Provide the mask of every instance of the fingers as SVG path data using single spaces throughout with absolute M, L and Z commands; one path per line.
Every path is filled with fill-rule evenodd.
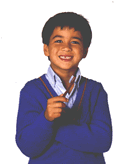
M 60 102 L 57 102 L 53 103 L 48 103 L 48 107 L 55 108 L 65 108 L 66 106 L 64 103 Z
M 53 111 L 54 114 L 58 113 L 62 113 L 63 109 L 62 111 L 62 108 L 55 108 L 54 113 Z
M 45 112 L 45 116 L 47 120 L 52 121 L 56 118 L 60 117 L 62 112 L 66 113 L 65 112 L 63 108 L 67 106 L 62 102 L 68 102 L 68 99 L 64 97 L 62 97 L 63 93 L 62 95 L 48 99 L 47 103 L 47 107 Z
M 60 94 L 60 96 L 54 97 L 48 100 L 48 102 L 52 103 L 59 102 L 68 102 L 68 99 L 64 97 L 63 98 Z
M 63 111 L 65 113 L 64 109 L 60 108 L 53 108 L 51 109 L 48 110 L 48 108 L 45 112 L 45 116 L 48 121 L 52 121 L 56 118 L 60 117 Z

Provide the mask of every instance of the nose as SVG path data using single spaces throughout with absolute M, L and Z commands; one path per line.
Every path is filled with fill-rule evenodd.
M 62 50 L 65 51 L 69 52 L 70 51 L 72 50 L 71 45 L 67 43 L 68 44 L 64 44 L 62 47 Z

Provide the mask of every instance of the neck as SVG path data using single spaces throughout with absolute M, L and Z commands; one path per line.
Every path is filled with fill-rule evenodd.
M 67 89 L 68 88 L 70 84 L 69 81 L 72 75 L 75 75 L 77 70 L 79 69 L 77 68 L 73 69 L 69 71 L 69 70 L 58 71 L 53 69 L 54 68 L 52 68 L 54 71 L 61 79 L 65 88 Z
M 77 69 L 72 72 L 71 71 L 69 72 L 62 73 L 62 72 L 59 74 L 58 74 L 62 81 L 65 88 L 67 89 L 68 88 L 70 84 L 69 81 L 71 77 L 71 76 L 76 74 Z M 72 88 L 71 89 L 72 91 Z

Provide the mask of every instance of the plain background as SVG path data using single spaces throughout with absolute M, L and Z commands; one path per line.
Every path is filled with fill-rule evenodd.
M 89 20 L 93 33 L 93 38 L 91 46 L 89 50 L 87 58 L 82 60 L 79 67 L 80 67 L 82 75 L 95 80 L 101 82 L 108 94 L 109 103 L 113 126 L 113 142 L 110 150 L 106 153 L 104 153 L 105 159 L 107 164 L 130 164 L 134 163 L 135 132 L 134 133 L 135 118 L 134 120 L 135 100 L 134 102 L 135 94 L 135 62 L 134 58 L 135 54 L 135 19 L 134 0 L 85 0 L 81 1 L 75 0 L 67 0 L 69 1 L 58 0 L 54 1 L 38 0 L 1 0 L 0 3 L 0 109 L 0 150 L 1 152 L 0 163 L 7 164 L 28 164 L 28 158 L 22 154 L 16 145 L 15 141 L 16 127 L 16 120 L 17 116 L 20 91 L 27 81 L 38 77 L 45 73 L 50 63 L 43 53 L 43 46 L 41 36 L 41 32 L 44 25 L 48 18 L 59 12 L 72 11 L 81 14 Z

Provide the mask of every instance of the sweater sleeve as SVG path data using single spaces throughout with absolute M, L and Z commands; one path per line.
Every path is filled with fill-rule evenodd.
M 37 156 L 39 155 L 48 148 L 53 138 L 54 132 L 53 126 L 53 122 L 48 121 L 44 116 L 47 100 L 42 96 L 40 95 L 39 91 L 35 89 L 36 88 L 30 85 L 26 85 L 22 90 L 20 94 L 20 99 L 17 123 L 16 142 L 21 151 L 27 156 L 32 158 Z M 42 98 L 44 101 L 44 105 L 41 105 L 41 101 L 37 100 L 41 98 L 42 97 L 44 98 Z
M 107 95 L 102 86 L 103 85 L 99 85 L 101 86 L 99 91 L 96 97 L 98 98 L 94 98 L 96 94 L 94 92 L 92 97 L 91 95 L 91 107 L 94 106 L 92 111 L 91 112 L 91 121 L 89 124 L 85 123 L 80 124 L 82 125 L 77 125 L 71 124 L 62 126 L 59 128 L 55 139 L 65 145 L 71 148 L 76 150 L 85 152 L 102 153 L 108 151 L 111 145 L 112 139 L 112 131 L 111 120 L 108 105 L 107 99 Z

